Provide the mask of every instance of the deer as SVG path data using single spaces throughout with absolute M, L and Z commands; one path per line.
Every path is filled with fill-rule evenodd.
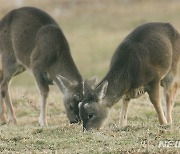
M 135 99 L 141 96 L 146 93 L 149 95 L 150 100 L 154 107 L 157 113 L 160 125 L 166 125 L 172 123 L 172 113 L 174 101 L 177 89 L 177 70 L 180 54 L 180 35 L 174 27 L 170 23 L 154 22 L 148 22 L 150 23 L 145 23 L 139 26 L 128 35 L 117 48 L 111 60 L 110 66 L 108 72 L 100 82 L 93 88 L 93 87 L 84 91 L 85 93 L 81 103 L 79 105 L 80 118 L 82 119 L 83 129 L 86 130 L 99 129 L 103 124 L 108 115 L 110 108 L 120 100 L 122 99 L 122 106 L 120 114 L 119 127 L 121 128 L 127 126 L 127 120 L 128 106 L 131 99 Z M 165 116 L 162 108 L 160 96 L 161 96 L 160 87 L 164 88 L 163 89 L 163 94 L 165 98 L 166 104 L 166 116 Z
M 45 12 L 37 8 L 31 7 L 23 7 L 21 8 L 12 10 L 3 17 L 0 21 L 0 58 L 1 63 L 0 74 L 0 118 L 3 124 L 11 123 L 15 125 L 17 124 L 16 116 L 8 90 L 10 81 L 13 77 L 18 75 L 26 70 L 30 71 L 33 75 L 40 93 L 40 108 L 39 125 L 43 127 L 44 126 L 48 126 L 47 121 L 47 99 L 49 91 L 49 86 L 55 83 L 59 88 L 63 95 L 63 100 L 66 113 L 70 123 L 77 123 L 80 121 L 79 114 L 79 110 L 78 105 L 81 100 L 83 96 L 83 92 L 84 86 L 88 86 L 89 83 L 93 84 L 95 80 L 95 77 L 84 84 L 82 77 L 75 64 L 70 52 L 70 48 L 68 43 L 61 29 L 55 20 L 49 15 Z M 7 109 L 7 115 L 5 114 Z

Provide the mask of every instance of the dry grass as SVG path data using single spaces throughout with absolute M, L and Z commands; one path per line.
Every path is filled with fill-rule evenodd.
M 179 89 L 174 109 L 173 116 L 174 121 L 173 126 L 169 127 L 163 128 L 158 125 L 157 116 L 152 105 L 148 100 L 147 96 L 132 101 L 128 118 L 129 122 L 127 127 L 123 129 L 118 128 L 119 111 L 121 107 L 121 103 L 116 104 L 111 110 L 109 117 L 104 126 L 99 132 L 93 132 L 83 133 L 80 125 L 69 125 L 65 114 L 62 99 L 62 95 L 56 87 L 51 87 L 51 92 L 48 99 L 48 116 L 49 128 L 41 129 L 38 125 L 38 116 L 39 112 L 38 93 L 32 77 L 28 73 L 24 73 L 13 80 L 10 90 L 19 125 L 16 127 L 10 125 L 4 126 L 0 126 L 0 152 L 3 153 L 112 153 L 127 152 L 131 153 L 135 152 L 154 153 L 178 153 L 180 149 L 175 147 L 167 148 L 158 148 L 159 141 L 170 140 L 180 140 L 180 91 Z M 36 6 L 46 11 L 57 20 L 64 32 L 69 42 L 74 59 L 84 78 L 88 78 L 96 74 L 101 79 L 107 71 L 111 57 L 115 49 L 125 36 L 137 26 L 145 22 L 156 21 L 171 22 L 180 32 L 180 21 L 179 17 L 180 11 L 180 1 L 175 0 L 171 1 L 165 0 L 152 0 L 148 1 L 138 0 L 65 0 L 60 1 L 56 0 L 49 1 L 43 0 L 36 1 L 24 0 L 24 5 Z M 0 17 L 13 8 L 17 7 L 10 1 L 0 0 Z M 180 73 L 178 80 L 180 84 Z

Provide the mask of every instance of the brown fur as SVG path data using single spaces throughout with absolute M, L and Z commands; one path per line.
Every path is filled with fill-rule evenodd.
M 58 24 L 46 13 L 38 9 L 30 7 L 22 7 L 24 8 L 16 9 L 11 11 L 0 20 L 0 53 L 2 60 L 2 65 L 0 77 L 0 90 L 1 88 L 0 97 L 1 100 L 0 105 L 0 114 L 3 120 L 3 123 L 6 123 L 5 112 L 5 106 L 3 101 L 5 101 L 9 117 L 9 121 L 15 124 L 17 123 L 14 111 L 9 95 L 8 90 L 8 86 L 10 81 L 12 77 L 19 74 L 27 69 L 32 72 L 36 80 L 37 85 L 39 89 L 41 97 L 41 110 L 39 120 L 41 126 L 47 126 L 46 115 L 46 100 L 48 95 L 49 89 L 49 84 L 52 84 L 52 80 L 57 84 L 63 93 L 64 99 L 63 97 L 67 116 L 72 124 L 79 121 L 79 112 L 78 105 L 79 101 L 81 101 L 83 93 L 83 83 L 82 78 L 75 64 L 71 55 L 68 43 L 65 37 Z
M 94 128 L 98 128 L 95 125 L 99 127 L 102 123 L 108 113 L 107 109 L 113 106 L 117 102 L 125 95 L 123 98 L 123 105 L 121 113 L 120 122 L 120 126 L 122 127 L 126 125 L 126 121 L 128 106 L 128 104 L 131 98 L 136 98 L 140 96 L 142 92 L 138 94 L 136 91 L 142 89 L 149 94 L 150 99 L 158 115 L 159 122 L 162 126 L 168 123 L 172 123 L 171 112 L 172 112 L 174 95 L 177 88 L 175 79 L 177 72 L 177 65 L 179 60 L 180 54 L 180 37 L 179 33 L 175 30 L 173 26 L 168 23 L 147 23 L 138 27 L 127 36 L 124 40 L 119 46 L 115 52 L 112 58 L 111 63 L 109 70 L 103 80 L 99 83 L 95 89 L 90 90 L 86 93 L 84 98 L 80 107 L 80 116 L 83 121 L 83 127 L 87 129 Z M 164 93 L 166 97 L 167 111 L 167 117 L 165 118 L 160 101 L 160 85 L 164 86 Z M 88 104 L 88 109 L 84 108 L 84 104 Z M 104 112 L 103 117 L 100 113 Z

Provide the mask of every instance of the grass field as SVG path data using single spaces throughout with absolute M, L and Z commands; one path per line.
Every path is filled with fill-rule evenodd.
M 82 125 L 70 125 L 66 117 L 62 101 L 62 95 L 56 87 L 50 87 L 51 91 L 48 100 L 48 121 L 49 127 L 43 129 L 38 126 L 39 106 L 39 98 L 38 91 L 31 74 L 26 72 L 14 79 L 11 84 L 10 91 L 18 122 L 18 126 L 6 125 L 0 126 L 0 153 L 180 153 L 180 142 L 179 148 L 174 146 L 173 142 L 180 141 L 180 89 L 175 102 L 173 114 L 173 126 L 160 127 L 158 123 L 156 112 L 150 102 L 147 95 L 131 102 L 128 117 L 128 126 L 122 129 L 118 128 L 119 113 L 121 106 L 121 101 L 112 108 L 109 116 L 104 126 L 101 130 L 92 132 L 82 132 Z M 60 25 L 70 45 L 72 54 L 76 64 L 84 78 L 89 78 L 97 74 L 99 81 L 106 73 L 113 53 L 118 45 L 126 35 L 132 31 L 137 26 L 145 22 L 154 21 L 171 22 L 180 32 L 180 1 L 176 0 L 171 1 L 167 0 L 151 0 L 147 1 L 139 0 L 63 0 L 59 2 L 58 0 L 42 0 L 36 1 L 24 0 L 24 5 L 35 6 L 44 10 L 54 17 Z M 0 17 L 4 16 L 11 9 L 19 6 L 10 1 L 0 0 Z M 161 142 L 169 141 L 173 144 L 169 147 L 158 147 Z M 179 70 L 178 81 L 180 85 L 180 72 Z

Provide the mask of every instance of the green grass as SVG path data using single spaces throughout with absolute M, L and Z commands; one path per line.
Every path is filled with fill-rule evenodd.
M 43 129 L 38 126 L 39 104 L 39 95 L 32 75 L 26 72 L 14 79 L 11 84 L 10 91 L 18 122 L 18 126 L 6 125 L 0 126 L 0 153 L 121 153 L 138 153 L 178 153 L 180 149 L 175 147 L 167 148 L 158 147 L 160 141 L 171 140 L 180 140 L 180 91 L 179 89 L 173 112 L 173 126 L 160 127 L 158 123 L 157 116 L 153 107 L 146 95 L 136 100 L 132 100 L 129 111 L 128 120 L 128 126 L 122 129 L 118 127 L 119 114 L 121 107 L 121 101 L 112 108 L 104 126 L 99 131 L 87 132 L 82 132 L 82 125 L 70 125 L 66 117 L 62 101 L 62 96 L 57 87 L 50 87 L 50 92 L 48 100 L 48 121 L 49 127 Z M 79 0 L 75 1 L 67 0 L 57 1 L 59 0 L 47 1 L 41 0 L 37 2 L 35 1 L 26 0 L 24 5 L 29 5 L 38 7 L 46 11 L 55 18 L 60 25 L 70 45 L 73 57 L 80 71 L 84 78 L 89 78 L 95 75 L 100 79 L 104 76 L 108 69 L 111 57 L 116 48 L 123 38 L 137 26 L 145 22 L 156 21 L 170 22 L 180 31 L 180 1 L 158 0 L 160 1 L 152 0 L 148 1 L 138 0 L 134 1 L 116 0 L 105 0 L 101 1 L 93 0 Z M 0 12 L 0 17 L 10 10 L 15 7 L 10 1 L 0 0 L 1 7 Z M 56 14 L 54 10 L 61 7 L 60 14 Z M 180 84 L 180 73 L 178 79 Z

